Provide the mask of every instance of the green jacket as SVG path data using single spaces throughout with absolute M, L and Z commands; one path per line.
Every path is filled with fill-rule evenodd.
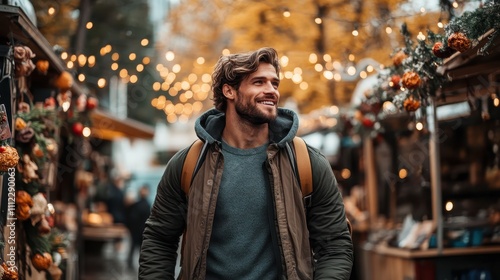
M 282 279 L 349 279 L 353 261 L 352 241 L 347 226 L 343 201 L 329 162 L 314 148 L 308 147 L 312 167 L 313 191 L 310 207 L 305 210 L 300 186 L 294 174 L 287 150 L 298 130 L 298 118 L 292 111 L 280 108 L 277 119 L 270 126 L 270 144 L 267 150 L 268 158 L 267 163 L 274 201 L 275 224 L 277 235 L 276 249 L 281 252 L 281 262 Z M 216 202 L 214 193 L 218 191 L 222 170 L 221 136 L 225 121 L 225 115 L 214 109 L 204 114 L 196 121 L 195 128 L 198 137 L 204 141 L 207 149 L 206 157 L 193 179 L 188 199 L 181 189 L 180 181 L 183 163 L 187 153 L 187 148 L 180 151 L 168 162 L 165 172 L 158 186 L 157 192 L 150 216 L 145 227 L 140 259 L 139 279 L 173 279 L 179 241 L 186 228 L 186 243 L 183 254 L 181 279 L 205 279 L 207 250 L 209 246 L 211 228 L 213 221 Z

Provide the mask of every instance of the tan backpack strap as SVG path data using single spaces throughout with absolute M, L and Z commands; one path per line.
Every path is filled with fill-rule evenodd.
M 194 171 L 200 155 L 201 151 L 203 147 L 203 142 L 198 138 L 191 146 L 188 151 L 183 165 L 181 176 L 181 187 L 186 196 L 190 195 L 189 194 L 189 190 L 191 183 Z M 181 252 L 181 267 L 183 262 L 183 255 L 185 246 L 186 238 L 187 240 L 186 233 L 186 228 L 182 237 Z
M 193 175 L 193 173 L 203 146 L 203 142 L 198 138 L 191 146 L 187 153 L 187 155 L 184 162 L 182 171 L 181 176 L 181 187 L 186 196 L 188 195 Z
M 294 137 L 293 141 L 295 149 L 296 157 L 296 161 L 303 197 L 305 197 L 311 194 L 313 189 L 311 165 L 308 150 L 305 142 L 302 138 L 298 137 Z

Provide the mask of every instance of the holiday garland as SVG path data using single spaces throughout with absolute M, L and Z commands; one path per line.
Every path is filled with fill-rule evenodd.
M 472 40 L 477 40 L 490 29 L 494 29 L 495 33 L 491 35 L 490 39 L 479 51 L 479 55 L 487 55 L 487 50 L 493 40 L 497 36 L 500 29 L 500 23 L 499 19 L 500 11 L 500 3 L 491 0 L 488 1 L 481 7 L 473 11 L 466 11 L 461 16 L 452 19 L 445 28 L 445 34 L 447 38 L 456 33 L 461 33 Z
M 379 131 L 383 128 L 377 124 L 378 121 L 395 112 L 407 112 L 411 114 L 421 108 L 425 108 L 428 104 L 429 97 L 444 98 L 443 96 L 438 96 L 439 90 L 449 82 L 448 78 L 437 73 L 437 68 L 442 65 L 444 60 L 457 52 L 465 52 L 476 44 L 479 38 L 491 29 L 495 30 L 489 35 L 488 42 L 478 51 L 478 55 L 487 55 L 493 39 L 497 37 L 500 29 L 500 22 L 497 17 L 500 13 L 500 4 L 489 1 L 476 10 L 464 12 L 462 16 L 453 18 L 445 28 L 443 34 L 436 34 L 431 31 L 427 31 L 426 39 L 414 42 L 406 24 L 402 25 L 401 32 L 404 38 L 404 47 L 394 49 L 392 56 L 392 64 L 379 73 L 377 85 L 371 92 L 367 92 L 364 99 L 358 107 L 352 118 L 343 118 L 352 123 L 343 127 L 356 129 L 358 133 L 364 134 L 369 133 L 376 135 L 375 131 Z M 397 110 L 381 110 L 385 105 L 386 100 L 390 102 Z M 425 115 L 425 110 L 420 111 Z

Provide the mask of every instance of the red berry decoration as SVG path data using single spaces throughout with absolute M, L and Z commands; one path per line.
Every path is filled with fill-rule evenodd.
M 54 108 L 56 105 L 56 101 L 54 97 L 50 97 L 46 99 L 45 99 L 44 103 L 44 107 L 47 108 Z
M 391 88 L 395 89 L 399 89 L 400 87 L 401 78 L 400 75 L 393 75 L 390 80 L 389 86 L 390 84 Z
M 445 47 L 443 43 L 441 42 L 436 42 L 433 47 L 432 50 L 433 54 L 437 57 L 440 58 L 447 58 L 451 56 L 455 51 L 455 50 L 447 46 Z
M 364 118 L 362 121 L 362 125 L 365 127 L 369 128 L 373 128 L 374 126 L 374 121 L 372 121 L 372 120 L 368 118 Z
M 87 100 L 86 105 L 86 109 L 88 110 L 92 110 L 96 108 L 97 108 L 98 104 L 98 99 L 94 97 L 88 97 Z
M 82 135 L 84 127 L 82 123 L 78 122 L 77 122 L 72 125 L 72 130 L 75 135 L 80 136 Z

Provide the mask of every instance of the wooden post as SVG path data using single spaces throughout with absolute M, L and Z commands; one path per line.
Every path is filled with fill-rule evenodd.
M 11 47 L 3 44 L 0 47 L 0 105 L 4 103 L 9 126 L 12 136 L 14 132 L 14 122 L 13 115 L 15 112 L 15 88 L 13 75 L 12 71 L 14 71 L 13 62 L 13 56 Z M 7 216 L 7 201 L 8 191 L 7 180 L 3 180 L 4 176 L 0 175 L 0 227 L 5 224 Z
M 429 105 L 430 113 L 428 117 L 428 121 L 430 134 L 429 145 L 429 153 L 430 169 L 432 200 L 433 224 L 437 231 L 437 244 L 438 254 L 441 254 L 443 249 L 443 229 L 442 204 L 441 171 L 440 158 L 438 122 L 436 114 L 436 103 L 434 98 L 430 98 Z
M 370 229 L 374 228 L 378 219 L 378 204 L 377 179 L 375 166 L 373 141 L 370 136 L 365 136 L 363 140 L 363 148 L 365 167 L 366 177 L 365 181 L 365 185 L 367 197 L 367 202 L 369 217 L 369 223 Z

